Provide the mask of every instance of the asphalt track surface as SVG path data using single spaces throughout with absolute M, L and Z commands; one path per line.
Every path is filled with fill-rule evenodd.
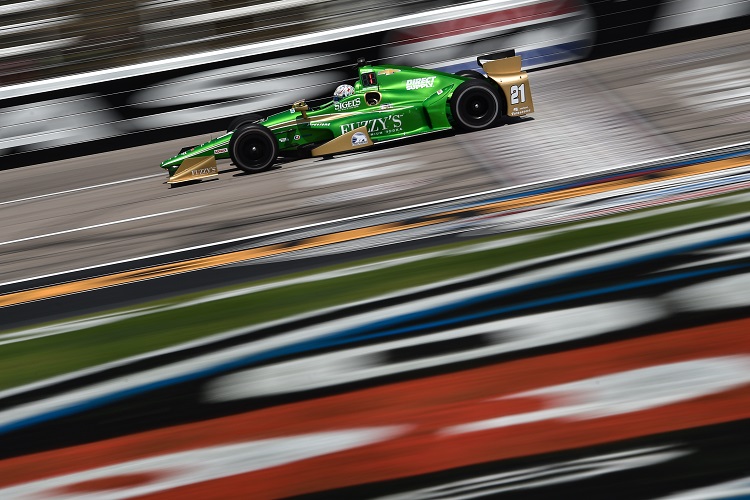
M 635 53 L 535 72 L 530 76 L 537 110 L 532 119 L 516 120 L 483 132 L 442 136 L 324 160 L 314 159 L 286 163 L 273 171 L 247 176 L 223 162 L 219 180 L 168 189 L 158 163 L 180 148 L 209 138 L 197 137 L 0 172 L 2 190 L 0 230 L 1 282 L 22 288 L 25 279 L 233 239 L 472 193 L 575 174 L 605 170 L 653 159 L 750 140 L 750 98 L 746 95 L 750 74 L 746 62 L 750 53 L 747 31 Z

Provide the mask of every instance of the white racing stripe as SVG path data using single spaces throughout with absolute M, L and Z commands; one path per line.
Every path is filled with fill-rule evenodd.
M 1 286 L 25 282 L 82 271 L 103 268 L 109 266 L 169 255 L 228 244 L 244 242 L 275 235 L 288 234 L 317 227 L 338 224 L 423 208 L 438 206 L 443 204 L 456 203 L 482 197 L 499 196 L 504 193 L 515 192 L 525 189 L 531 190 L 546 186 L 578 180 L 595 175 L 605 175 L 623 172 L 649 165 L 663 164 L 695 156 L 713 153 L 718 154 L 722 151 L 735 148 L 746 148 L 750 146 L 750 142 L 745 142 L 725 146 L 664 157 L 645 162 L 638 162 L 624 166 L 596 172 L 590 172 L 585 175 L 575 174 L 542 181 L 538 181 L 464 195 L 374 212 L 284 229 L 249 236 L 245 236 L 211 243 L 144 255 L 103 264 L 36 276 L 0 283 Z
M 623 452 L 594 456 L 582 459 L 556 463 L 524 469 L 519 469 L 444 483 L 437 486 L 404 492 L 379 498 L 376 500 L 462 500 L 480 498 L 507 492 L 547 487 L 596 477 L 607 474 L 643 467 L 649 467 L 687 455 L 691 451 L 671 449 L 667 446 L 657 448 L 644 448 Z
M 10 204 L 50 197 L 76 192 L 100 188 L 145 179 L 157 177 L 163 177 L 165 173 L 160 173 L 158 174 L 153 174 L 127 179 L 116 181 L 90 186 L 50 193 L 13 200 L 0 202 L 0 206 Z
M 163 212 L 114 221 L 77 228 L 39 235 L 2 242 L 0 242 L 0 246 L 26 241 L 76 232 L 102 227 L 129 222 L 171 214 L 196 209 L 204 207 L 202 206 L 195 206 L 197 207 L 192 207 Z
M 603 255 L 595 255 L 537 270 L 533 270 L 508 279 L 500 283 L 490 283 L 433 297 L 410 301 L 400 305 L 387 307 L 318 324 L 185 360 L 105 381 L 45 399 L 26 403 L 0 412 L 0 431 L 22 424 L 26 420 L 50 413 L 63 411 L 126 391 L 134 392 L 181 377 L 191 376 L 212 367 L 222 366 L 249 357 L 269 354 L 276 350 L 306 341 L 323 338 L 335 333 L 380 322 L 385 318 L 394 318 L 421 310 L 435 309 L 492 293 L 509 292 L 520 287 L 627 260 L 665 251 L 695 242 L 696 234 L 688 234 L 662 238 L 642 245 L 613 251 Z M 733 219 L 739 219 L 744 216 L 723 219 L 728 223 L 719 227 L 704 231 L 700 237 L 705 241 L 732 236 L 750 230 L 750 223 L 732 224 L 728 222 Z M 477 273 L 461 279 L 474 279 L 487 273 Z M 558 255 L 558 259 L 580 252 L 576 251 Z M 241 328 L 237 332 L 247 333 L 253 329 Z M 597 245 L 588 249 L 591 250 L 609 245 Z M 517 266 L 529 264 L 525 262 Z

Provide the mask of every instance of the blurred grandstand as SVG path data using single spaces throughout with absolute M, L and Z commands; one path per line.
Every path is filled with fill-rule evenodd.
M 95 0 L 9 0 L 0 5 L 0 84 L 5 85 L 125 65 L 134 64 L 265 41 L 324 30 L 343 28 L 406 15 L 412 15 L 452 6 L 486 3 L 473 0 L 371 0 L 367 2 L 350 2 L 338 0 L 114 0 L 107 2 Z M 655 19 L 650 31 L 659 31 L 746 15 L 750 9 L 746 0 L 697 0 L 613 2 L 605 0 L 587 2 L 600 19 L 599 27 L 620 38 L 648 31 L 646 20 Z M 522 9 L 525 5 L 536 4 L 543 11 L 564 9 L 582 11 L 581 1 L 498 1 L 498 7 Z
M 361 2 L 331 0 L 9 0 L 0 5 L 0 169 L 50 160 L 49 149 L 56 148 L 54 158 L 143 144 L 158 139 L 213 132 L 226 126 L 228 117 L 281 109 L 298 98 L 314 99 L 329 96 L 332 87 L 350 78 L 351 67 L 360 56 L 373 62 L 427 67 L 451 72 L 476 68 L 475 56 L 512 48 L 522 56 L 525 70 L 579 60 L 618 45 L 623 52 L 644 49 L 643 40 L 661 37 L 660 43 L 674 43 L 681 28 L 701 25 L 687 35 L 694 38 L 717 33 L 703 27 L 736 19 L 735 27 L 721 25 L 718 32 L 744 28 L 750 11 L 750 0 L 633 0 L 626 2 L 599 0 L 376 0 Z
M 107 2 L 92 0 L 28 0 L 0 5 L 0 73 L 3 85 L 151 61 L 313 32 L 344 27 L 471 2 L 464 0 L 377 0 L 364 3 L 327 0 L 118 0 Z

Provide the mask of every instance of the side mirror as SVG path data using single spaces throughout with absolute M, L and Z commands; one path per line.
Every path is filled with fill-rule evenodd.
M 303 120 L 308 118 L 306 113 L 309 109 L 309 107 L 305 102 L 304 100 L 300 100 L 293 103 L 292 109 L 296 112 L 302 112 L 302 116 Z

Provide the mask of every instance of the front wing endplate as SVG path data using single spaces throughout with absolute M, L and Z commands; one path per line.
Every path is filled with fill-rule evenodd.
M 175 173 L 168 179 L 167 183 L 172 184 L 197 180 L 214 178 L 218 178 L 218 169 L 215 157 L 213 155 L 202 157 L 196 157 L 185 159 Z

